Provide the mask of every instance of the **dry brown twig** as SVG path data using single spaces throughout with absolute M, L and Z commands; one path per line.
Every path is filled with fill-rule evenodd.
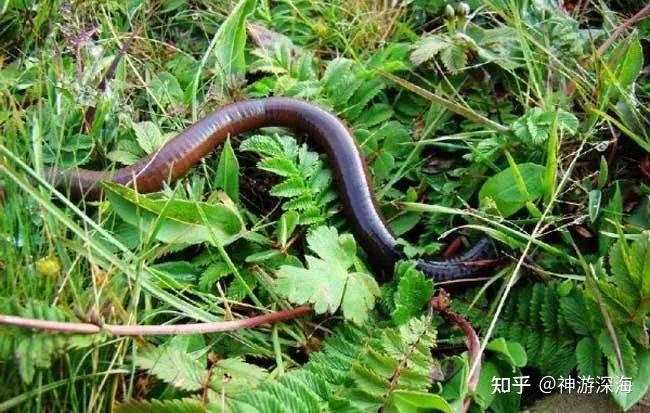
M 626 29 L 632 27 L 646 18 L 650 16 L 650 3 L 649 3 L 633 16 L 622 23 L 615 29 L 609 37 L 598 49 L 598 54 L 601 55 L 615 42 Z

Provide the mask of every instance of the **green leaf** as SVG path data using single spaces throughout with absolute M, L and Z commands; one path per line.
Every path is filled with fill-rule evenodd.
M 190 391 L 196 391 L 202 388 L 208 377 L 208 373 L 205 367 L 193 356 L 184 348 L 168 343 L 168 344 L 156 347 L 152 346 L 139 351 L 137 355 L 134 359 L 135 364 L 142 369 L 179 389 Z
M 609 261 L 611 272 L 613 276 L 613 280 L 620 292 L 637 303 L 639 299 L 641 283 L 641 273 L 634 271 L 632 264 L 632 258 L 627 244 L 625 240 L 621 239 L 610 248 L 609 255 Z
M 373 309 L 376 299 L 380 294 L 380 290 L 376 281 L 372 275 L 365 273 L 355 272 L 348 275 L 347 281 L 345 285 L 345 291 L 342 298 L 341 307 L 345 318 L 359 325 L 363 324 L 372 308 Z
M 602 190 L 605 186 L 607 184 L 608 176 L 608 170 L 609 168 L 607 160 L 604 156 L 601 156 L 598 177 L 598 189 Z
M 394 278 L 399 280 L 397 290 L 393 298 L 394 302 L 394 310 L 391 314 L 391 318 L 396 325 L 404 324 L 411 318 L 420 314 L 424 306 L 432 296 L 434 287 L 432 280 L 426 278 L 422 272 L 416 269 L 414 262 L 400 261 L 395 267 L 394 274 Z
M 131 165 L 137 163 L 141 158 L 141 156 L 125 150 L 113 150 L 108 153 L 107 156 L 108 159 L 116 163 L 120 163 L 126 165 Z
M 621 408 L 627 410 L 636 404 L 647 394 L 650 389 L 650 351 L 646 349 L 640 351 L 637 357 L 637 362 L 639 367 L 638 374 L 634 377 L 632 377 L 632 387 L 629 393 L 621 391 L 615 391 L 612 393 L 614 398 Z
M 155 238 L 166 243 L 178 243 L 195 244 L 205 242 L 216 242 L 223 245 L 233 242 L 244 230 L 243 222 L 236 209 L 225 204 L 214 204 L 176 199 L 155 199 L 151 197 L 141 195 L 129 188 L 124 186 L 110 183 L 104 183 L 104 188 L 108 199 L 115 212 L 126 222 L 143 230 L 154 231 Z
M 329 63 L 323 76 L 322 83 L 326 90 L 328 90 L 335 108 L 343 108 L 350 98 L 359 87 L 361 83 L 356 77 L 352 69 L 352 61 L 344 58 L 336 58 Z
M 579 121 L 577 117 L 573 114 L 562 109 L 559 109 L 557 113 L 557 118 L 558 128 L 567 132 L 571 134 L 575 134 L 578 130 L 579 125 Z M 547 112 L 546 116 L 552 119 L 551 114 L 553 112 Z
M 385 150 L 380 150 L 372 164 L 373 178 L 375 182 L 379 182 L 389 177 L 391 172 L 395 166 L 395 159 L 393 155 L 389 152 Z
M 157 125 L 150 121 L 143 121 L 145 122 L 134 123 L 132 127 L 135 133 L 138 144 L 147 154 L 151 154 L 155 152 L 163 145 L 164 141 L 161 133 Z
M 623 366 L 623 370 L 615 369 L 618 375 L 625 375 L 629 377 L 635 377 L 638 371 L 638 365 L 636 359 L 636 352 L 629 339 L 621 332 L 616 331 L 616 336 L 619 350 L 622 358 Z M 601 350 L 608 360 L 610 365 L 613 367 L 618 367 L 618 360 L 616 347 L 608 330 L 607 329 L 603 329 L 598 337 L 598 343 Z
M 630 87 L 635 81 L 643 68 L 643 48 L 637 36 L 630 43 L 622 42 L 620 46 L 616 49 L 614 51 L 612 55 L 616 69 L 615 74 L 619 85 L 624 90 Z
M 453 409 L 445 399 L 438 395 L 434 394 L 415 391 L 403 390 L 396 390 L 393 394 L 390 402 L 394 407 L 396 412 L 405 413 L 411 413 L 437 411 L 441 411 L 447 413 L 452 413 Z M 393 411 L 389 409 L 388 411 Z
M 281 176 L 286 177 L 297 175 L 300 173 L 296 166 L 294 162 L 289 159 L 285 158 L 277 158 L 272 158 L 264 159 L 257 163 L 258 168 L 274 173 Z
M 276 249 L 265 250 L 260 252 L 248 255 L 245 259 L 245 262 L 250 263 L 256 263 L 266 261 L 283 255 L 282 252 Z
M 149 87 L 152 93 L 157 99 L 157 100 L 163 104 L 176 104 L 181 103 L 184 95 L 183 91 L 177 79 L 170 72 L 160 72 L 158 76 L 149 82 Z
M 591 222 L 595 222 L 599 214 L 600 210 L 601 200 L 602 194 L 599 189 L 594 189 L 589 192 L 588 197 L 589 201 L 588 202 L 588 211 Z
M 224 262 L 218 262 L 210 265 L 204 270 L 200 276 L 198 285 L 201 290 L 209 292 L 220 279 L 232 273 L 232 269 Z
M 243 141 L 240 145 L 240 151 L 251 151 L 263 155 L 274 157 L 284 156 L 285 154 L 281 144 L 277 140 L 272 137 L 264 135 L 255 135 Z
M 238 203 L 239 201 L 239 164 L 230 142 L 229 137 L 223 147 L 219 160 L 216 176 L 216 187 L 224 190 L 233 202 Z
M 172 285 L 178 288 L 186 287 L 195 283 L 197 278 L 197 270 L 195 266 L 188 262 L 184 261 L 169 261 L 152 265 L 149 267 L 157 276 L 166 278 L 169 282 L 165 284 Z
M 461 44 L 452 44 L 451 46 L 446 48 L 442 50 L 440 54 L 441 60 L 447 70 L 453 74 L 465 69 L 468 63 L 468 59 L 465 46 Z
M 296 304 L 312 303 L 316 312 L 321 313 L 327 312 L 334 313 L 340 306 L 346 318 L 360 324 L 366 319 L 369 310 L 373 308 L 375 299 L 379 294 L 379 288 L 373 277 L 368 274 L 357 272 L 349 273 L 348 269 L 356 259 L 356 244 L 351 235 L 345 234 L 340 236 L 335 228 L 321 226 L 312 231 L 306 239 L 310 250 L 320 257 L 306 256 L 308 269 L 285 265 L 280 267 L 276 284 L 278 292 Z
M 55 164 L 60 167 L 65 168 L 71 168 L 83 164 L 89 159 L 93 152 L 95 147 L 95 139 L 83 134 L 72 134 L 74 135 L 62 138 L 56 148 L 49 145 L 43 148 L 43 160 L 50 164 Z M 36 129 L 34 133 L 39 132 Z
M 273 186 L 269 192 L 271 195 L 279 197 L 294 197 L 302 194 L 305 190 L 305 185 L 304 180 L 298 177 L 290 178 L 278 184 Z
M 240 301 L 244 299 L 256 286 L 258 282 L 258 278 L 250 271 L 240 269 L 241 278 L 236 278 L 229 284 L 226 292 L 226 296 L 230 299 L 236 301 Z
M 246 70 L 245 52 L 246 38 L 246 22 L 249 15 L 254 11 L 257 1 L 255 0 L 240 0 L 230 13 L 227 18 L 219 28 L 215 38 L 214 53 L 215 51 L 215 70 L 217 74 L 217 84 L 223 91 L 228 84 L 230 79 L 234 77 L 240 77 L 244 75 Z
M 560 306 L 563 317 L 571 328 L 579 335 L 590 335 L 592 332 L 592 325 L 590 319 L 590 308 L 586 305 L 584 292 L 580 289 L 576 289 L 569 295 L 560 300 Z
M 598 345 L 594 339 L 590 337 L 585 337 L 579 341 L 576 348 L 576 353 L 578 373 L 583 376 L 594 377 L 601 376 L 603 372 L 602 359 L 603 356 Z
M 533 201 L 543 195 L 544 190 L 543 186 L 544 166 L 531 163 L 517 164 L 521 176 L 526 187 L 527 194 L 522 193 L 516 181 L 516 173 L 512 168 L 508 168 L 491 177 L 484 183 L 479 192 L 480 205 L 485 206 L 491 199 L 495 202 L 497 209 L 505 218 L 519 211 L 528 202 Z
M 373 105 L 368 109 L 361 114 L 355 121 L 355 128 L 368 128 L 379 124 L 386 121 L 392 117 L 394 112 L 391 106 L 387 104 L 382 103 L 378 103 Z
M 297 212 L 293 211 L 286 211 L 280 218 L 277 225 L 276 232 L 276 237 L 278 242 L 284 247 L 286 247 L 288 241 L 298 224 L 300 216 Z
M 307 237 L 307 242 L 310 249 L 324 260 L 329 262 L 336 263 L 342 268 L 346 269 L 351 266 L 356 258 L 356 244 L 351 234 L 344 234 L 339 236 L 336 228 L 321 226 L 312 231 Z
M 208 411 L 201 401 L 197 399 L 187 398 L 182 399 L 168 400 L 153 400 L 149 401 L 143 400 L 134 400 L 118 405 L 116 409 L 116 413 L 207 413 Z
M 440 36 L 429 36 L 422 39 L 416 43 L 413 51 L 410 57 L 412 63 L 417 66 L 433 58 L 444 49 L 450 47 L 451 43 L 446 39 Z
M 342 113 L 348 118 L 353 120 L 358 118 L 370 101 L 378 95 L 386 85 L 383 80 L 379 78 L 375 78 L 370 80 L 363 82 L 348 101 L 346 107 L 342 109 Z
M 555 111 L 551 110 L 543 112 L 540 108 L 535 107 L 526 111 L 527 112 L 513 123 L 514 134 L 521 139 L 524 143 L 539 145 L 548 139 L 555 120 L 558 131 L 563 131 L 570 134 L 574 134 L 578 131 L 579 121 L 575 115 L 562 109 Z
M 637 274 L 635 278 L 639 281 L 640 293 L 640 302 L 645 305 L 640 309 L 644 315 L 650 310 L 650 231 L 646 231 L 631 245 L 631 264 L 632 272 Z
M 524 367 L 527 363 L 527 356 L 523 346 L 517 342 L 511 341 L 507 341 L 503 338 L 500 337 L 491 341 L 486 348 L 502 356 L 503 359 L 513 366 L 518 367 Z
M 213 368 L 211 374 L 210 388 L 215 391 L 229 395 L 241 393 L 256 388 L 268 375 L 267 371 L 256 365 L 244 362 L 241 358 L 226 358 L 218 361 Z
M 502 377 L 495 362 L 488 360 L 483 362 L 481 366 L 479 380 L 474 397 L 475 401 L 485 410 L 489 407 L 496 395 L 492 386 L 492 381 L 494 377 Z

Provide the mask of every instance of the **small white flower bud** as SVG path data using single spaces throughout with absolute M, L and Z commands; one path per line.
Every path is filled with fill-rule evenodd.
M 445 15 L 450 19 L 455 17 L 455 13 L 454 8 L 450 5 L 448 4 L 445 9 Z
M 459 3 L 456 9 L 456 12 L 461 16 L 468 16 L 471 10 L 469 5 L 465 2 L 460 2 L 462 3 Z

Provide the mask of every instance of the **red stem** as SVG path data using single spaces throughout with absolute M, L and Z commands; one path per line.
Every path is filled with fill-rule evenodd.
M 264 315 L 238 320 L 204 323 L 173 325 L 115 325 L 105 324 L 101 326 L 90 323 L 63 322 L 42 320 L 6 315 L 0 315 L 0 325 L 6 325 L 24 328 L 37 329 L 69 333 L 88 334 L 96 334 L 103 332 L 118 336 L 174 335 L 183 334 L 201 334 L 230 331 L 247 328 L 252 328 L 262 325 L 295 318 L 313 312 L 312 306 L 302 306 L 293 309 L 279 311 Z
M 457 326 L 463 331 L 466 336 L 465 343 L 467 347 L 469 355 L 469 365 L 474 365 L 475 361 L 477 366 L 473 374 L 469 377 L 468 384 L 468 388 L 471 393 L 475 392 L 478 383 L 480 372 L 480 342 L 477 334 L 469 322 L 461 315 L 449 310 L 450 300 L 449 294 L 443 289 L 440 289 L 439 293 L 429 301 L 429 305 L 431 309 L 439 313 L 448 322 Z M 468 397 L 464 402 L 461 412 L 465 412 L 469 409 L 471 401 Z

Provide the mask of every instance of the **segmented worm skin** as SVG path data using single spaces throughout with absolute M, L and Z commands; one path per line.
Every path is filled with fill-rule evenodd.
M 373 192 L 369 173 L 361 152 L 350 132 L 337 117 L 316 106 L 301 100 L 278 97 L 243 101 L 229 105 L 209 115 L 193 125 L 168 142 L 158 151 L 129 166 L 110 172 L 79 169 L 63 170 L 55 167 L 46 171 L 48 178 L 58 189 L 70 191 L 72 196 L 95 200 L 101 197 L 101 181 L 109 181 L 130 186 L 142 193 L 153 192 L 162 188 L 164 182 L 175 180 L 217 147 L 229 136 L 270 126 L 286 127 L 306 136 L 308 140 L 326 151 L 335 175 L 344 211 L 356 239 L 366 252 L 371 265 L 389 277 L 392 273 L 394 264 L 405 257 L 378 208 Z M 417 267 L 437 281 L 471 278 L 478 272 L 479 267 L 470 262 L 492 258 L 494 251 L 490 240 L 482 239 L 465 253 L 447 260 L 421 260 L 417 262 Z

